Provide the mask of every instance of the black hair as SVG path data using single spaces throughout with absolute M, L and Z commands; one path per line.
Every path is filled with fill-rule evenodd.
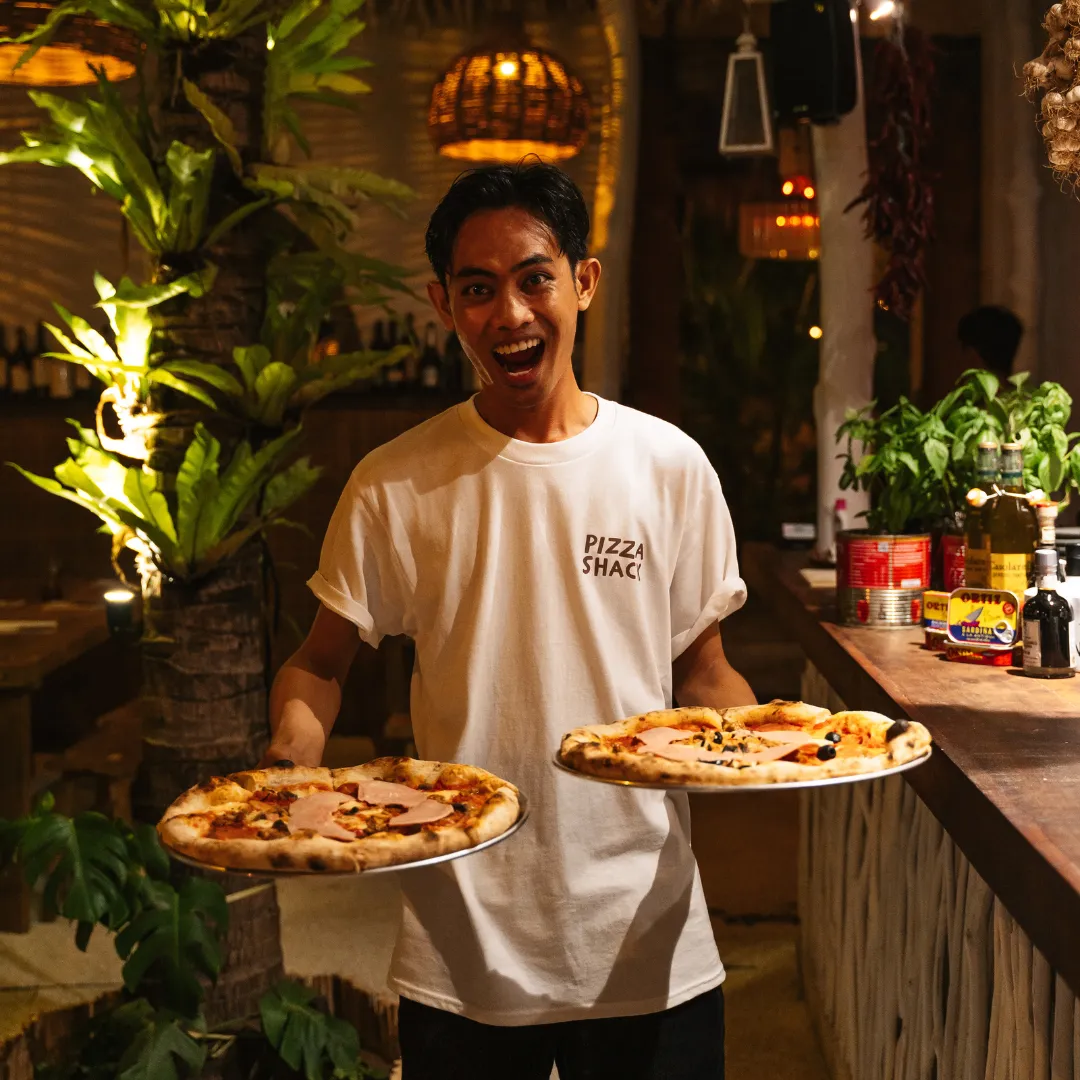
M 522 208 L 546 225 L 573 269 L 587 254 L 587 241 L 590 225 L 588 210 L 582 192 L 570 177 L 556 166 L 527 159 L 516 164 L 498 164 L 470 170 L 458 176 L 431 215 L 425 238 L 426 254 L 440 283 L 445 286 L 450 271 L 454 244 L 461 228 L 469 216 L 480 211 L 513 207 Z
M 987 368 L 1003 379 L 1008 377 L 1024 331 L 1022 321 L 1009 309 L 998 306 L 982 306 L 963 316 L 958 324 L 958 336 L 962 345 L 972 349 L 981 359 Z

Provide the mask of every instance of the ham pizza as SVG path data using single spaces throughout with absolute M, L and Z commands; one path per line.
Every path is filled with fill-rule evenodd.
M 206 866 L 235 870 L 301 872 L 353 872 L 414 862 L 467 849 L 500 836 L 517 822 L 521 813 L 521 798 L 516 786 L 474 766 L 384 756 L 357 767 L 337 769 L 286 764 L 211 778 L 182 794 L 167 810 L 157 828 L 164 846 Z
M 928 755 L 932 741 L 925 726 L 908 720 L 893 720 L 876 712 L 835 712 L 802 703 L 775 701 L 769 704 L 716 710 L 698 707 L 655 711 L 611 724 L 583 727 L 567 733 L 562 740 L 557 759 L 565 768 L 609 780 L 641 783 L 656 786 L 739 786 L 792 783 L 819 779 L 883 773 Z

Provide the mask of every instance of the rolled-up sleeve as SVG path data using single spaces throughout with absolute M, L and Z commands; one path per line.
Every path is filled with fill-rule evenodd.
M 394 553 L 388 529 L 364 496 L 363 482 L 355 473 L 338 501 L 323 542 L 318 569 L 306 584 L 324 606 L 356 625 L 361 639 L 376 649 L 383 637 L 402 633 L 404 613 L 400 564 Z
M 673 661 L 712 624 L 717 623 L 742 606 L 746 598 L 746 587 L 739 573 L 734 529 L 718 477 L 710 464 L 702 467 L 695 509 L 687 515 L 670 589 L 671 619 L 671 657 Z

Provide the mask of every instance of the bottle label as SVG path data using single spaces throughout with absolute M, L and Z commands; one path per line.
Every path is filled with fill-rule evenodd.
M 964 576 L 964 585 L 974 588 L 989 588 L 989 570 L 990 560 L 988 548 L 982 547 L 973 547 L 965 549 L 963 570 Z
M 1041 623 L 1033 619 L 1025 619 L 1023 625 L 1023 666 L 1025 670 L 1042 668 Z
M 997 590 L 1007 590 L 1022 596 L 1027 588 L 1034 556 L 1033 553 L 991 553 L 989 559 L 989 588 Z

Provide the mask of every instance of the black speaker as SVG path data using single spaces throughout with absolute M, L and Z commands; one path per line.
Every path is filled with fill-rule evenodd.
M 775 102 L 780 121 L 807 119 L 820 124 L 835 122 L 854 109 L 857 101 L 857 79 L 855 9 L 852 0 L 777 0 L 770 7 L 770 44 Z

